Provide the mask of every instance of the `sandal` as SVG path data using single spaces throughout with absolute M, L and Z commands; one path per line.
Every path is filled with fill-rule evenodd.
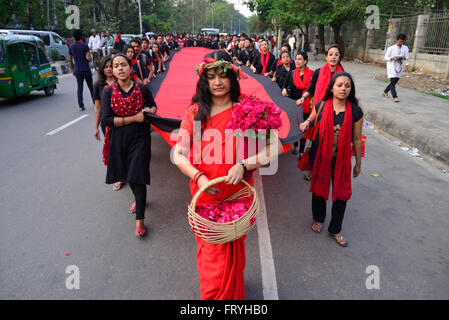
M 311 228 L 313 229 L 311 230 L 317 233 L 321 233 L 322 223 L 321 223 L 314 221 L 314 223 L 313 223 Z
M 115 191 L 117 191 L 121 189 L 125 184 L 125 182 L 116 182 L 115 184 L 114 182 L 113 189 Z
M 304 173 L 304 180 L 309 181 L 311 181 L 312 176 L 310 175 L 311 176 L 306 176 Z
M 298 147 L 294 147 L 291 151 L 292 154 L 297 155 L 299 152 L 299 148 Z
M 388 93 L 383 93 L 383 95 L 385 98 L 389 98 L 389 97 Z
M 146 233 L 146 229 L 144 225 L 139 225 L 141 226 L 136 226 L 135 236 L 141 239 L 143 238 L 143 237 Z
M 136 213 L 136 202 L 134 201 L 130 207 L 129 211 L 132 213 Z
M 348 245 L 348 241 L 347 239 L 342 236 L 344 235 L 338 234 L 339 235 L 335 234 L 329 233 L 329 236 L 333 237 L 336 240 L 337 244 L 343 247 L 347 247 Z

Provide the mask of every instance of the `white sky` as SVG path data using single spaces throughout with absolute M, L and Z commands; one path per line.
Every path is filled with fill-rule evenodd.
M 240 11 L 241 14 L 247 17 L 248 17 L 254 14 L 249 10 L 248 5 L 242 4 L 246 1 L 242 0 L 225 0 L 228 2 L 234 4 L 235 9 L 239 11 Z

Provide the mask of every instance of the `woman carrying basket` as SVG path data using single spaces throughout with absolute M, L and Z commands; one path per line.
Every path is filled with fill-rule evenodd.
M 332 181 L 332 217 L 328 229 L 329 233 L 340 246 L 346 247 L 348 243 L 347 239 L 341 235 L 342 224 L 346 205 L 352 194 L 351 179 L 351 142 L 353 144 L 356 161 L 353 171 L 353 177 L 357 177 L 361 171 L 363 111 L 358 105 L 358 101 L 355 95 L 354 83 L 349 73 L 339 72 L 332 77 L 328 86 L 323 100 L 316 103 L 309 118 L 299 126 L 302 131 L 311 127 L 311 123 L 316 123 L 314 130 L 310 158 L 313 167 L 310 191 L 313 192 L 312 201 L 313 222 L 312 227 L 313 232 L 320 233 L 326 214 L 326 202 L 329 196 L 330 186 Z
M 183 118 L 177 144 L 174 150 L 174 160 L 180 171 L 190 178 L 190 189 L 193 196 L 203 186 L 211 180 L 219 177 L 226 176 L 225 182 L 210 187 L 199 197 L 198 204 L 214 200 L 223 200 L 232 195 L 244 187 L 241 181 L 246 171 L 253 170 L 268 163 L 271 157 L 275 157 L 282 152 L 282 146 L 278 138 L 273 136 L 266 144 L 278 143 L 278 148 L 270 154 L 270 148 L 265 148 L 255 155 L 237 162 L 235 142 L 231 150 L 226 150 L 227 139 L 236 139 L 233 135 L 224 132 L 231 117 L 233 108 L 238 102 L 241 95 L 238 79 L 242 77 L 239 69 L 232 65 L 232 59 L 225 51 L 215 51 L 205 55 L 205 61 L 197 71 L 199 75 L 196 92 L 192 100 L 192 104 L 186 112 Z M 197 263 L 201 288 L 201 299 L 226 300 L 239 300 L 244 299 L 245 236 L 233 241 L 222 244 L 211 244 L 196 235 L 197 247 Z M 194 149 L 201 151 L 201 158 L 196 158 Z M 268 156 L 262 161 L 263 155 Z M 232 153 L 229 161 L 229 151 Z M 248 183 L 252 183 L 251 176 Z

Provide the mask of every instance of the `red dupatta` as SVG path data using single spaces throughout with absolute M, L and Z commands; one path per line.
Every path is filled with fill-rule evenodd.
M 123 117 L 128 116 L 132 116 L 136 114 L 142 110 L 143 102 L 143 98 L 140 89 L 136 82 L 131 94 L 128 98 L 124 98 L 120 92 L 116 81 L 112 86 L 113 90 L 110 103 L 111 107 L 115 114 Z M 110 142 L 110 127 L 106 126 L 105 137 L 103 149 L 103 164 L 108 165 L 109 152 Z M 106 86 L 105 89 L 108 90 L 110 86 Z
M 270 52 L 268 50 L 266 54 L 263 54 L 261 51 L 261 64 L 263 68 L 262 70 L 262 74 L 265 74 L 269 61 L 270 56 Z
M 327 100 L 323 109 L 319 130 L 319 144 L 312 171 L 312 180 L 310 189 L 315 195 L 320 196 L 327 200 L 329 193 L 332 174 L 332 167 L 331 167 L 333 148 L 334 130 L 334 124 L 333 119 L 334 115 L 333 98 Z M 333 201 L 340 200 L 348 201 L 352 195 L 351 184 L 351 146 L 353 126 L 352 109 L 350 102 L 346 100 L 345 109 L 344 121 L 339 133 L 337 149 L 337 155 L 334 172 L 332 196 Z
M 295 85 L 298 90 L 303 90 L 307 89 L 310 84 L 313 73 L 313 70 L 310 69 L 306 66 L 304 70 L 303 79 L 301 79 L 299 68 L 296 68 L 293 72 L 293 81 Z M 311 109 L 310 104 L 311 97 L 309 96 L 302 104 L 303 112 L 306 113 L 311 113 Z M 318 101 L 320 100 L 316 100 L 314 101 Z
M 326 90 L 327 87 L 330 82 L 330 81 L 332 74 L 329 66 L 327 62 L 323 67 L 320 68 L 319 75 L 316 85 L 314 95 L 314 101 L 321 101 L 324 97 Z M 338 64 L 336 69 L 333 74 L 335 74 L 339 72 L 344 71 L 340 64 Z

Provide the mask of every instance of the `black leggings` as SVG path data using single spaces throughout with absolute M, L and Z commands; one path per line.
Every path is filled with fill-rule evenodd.
M 337 200 L 333 201 L 332 210 L 332 216 L 331 221 L 328 228 L 328 232 L 333 234 L 337 234 L 341 232 L 344 215 L 346 207 L 347 201 Z M 323 197 L 313 194 L 312 199 L 312 211 L 314 220 L 320 223 L 324 223 L 326 215 L 326 201 Z M 332 182 L 333 178 L 335 166 L 335 157 L 332 160 Z
M 146 202 L 146 197 L 147 193 L 146 186 L 145 184 L 131 184 L 130 182 L 130 186 L 134 195 L 136 203 L 136 220 L 143 220 L 144 218 Z
M 400 78 L 390 78 L 390 82 L 389 84 L 384 91 L 386 93 L 388 93 L 391 89 L 391 91 L 393 98 L 397 98 L 397 94 L 396 89 L 395 87 Z

